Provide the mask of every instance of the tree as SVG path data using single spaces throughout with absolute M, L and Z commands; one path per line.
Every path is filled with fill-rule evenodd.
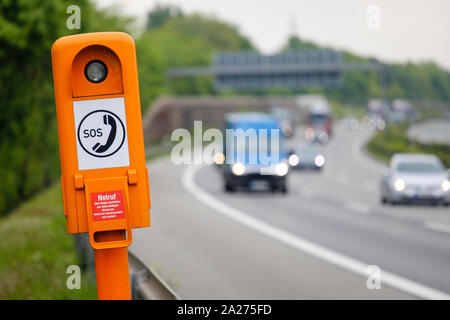
M 153 68 L 153 79 L 140 73 L 140 84 L 143 109 L 148 106 L 158 93 L 165 92 L 172 94 L 215 94 L 213 79 L 209 76 L 204 77 L 171 79 L 164 77 L 168 68 L 180 66 L 207 66 L 211 64 L 212 58 L 216 51 L 255 50 L 248 38 L 239 33 L 238 29 L 234 26 L 216 19 L 197 14 L 191 15 L 170 15 L 167 10 L 158 9 L 152 11 L 148 14 L 158 14 L 165 17 L 164 22 L 151 28 L 140 37 L 136 42 L 139 64 L 139 68 L 145 70 Z
M 43 187 L 59 178 L 58 144 L 51 61 L 51 46 L 56 39 L 62 36 L 81 32 L 115 30 L 125 30 L 125 19 L 105 10 L 99 11 L 87 0 L 77 1 L 82 13 L 80 30 L 69 30 L 66 26 L 67 8 L 74 1 L 66 0 L 49 0 L 43 1 L 27 0 L 15 1 L 10 0 L 0 2 L 0 84 L 0 214 L 4 214 L 24 199 L 28 198 Z
M 153 44 L 152 39 L 148 39 L 149 35 L 150 34 L 146 33 L 136 41 L 136 51 L 138 67 L 138 71 L 140 90 L 141 109 L 143 113 L 148 108 L 150 103 L 158 96 L 165 92 L 165 73 L 166 63 L 161 50 Z
M 183 16 L 182 10 L 178 7 L 174 6 L 158 4 L 155 8 L 148 13 L 147 17 L 146 30 L 151 30 L 162 26 L 166 22 L 171 19 Z
M 388 99 L 401 98 L 413 100 L 435 100 L 450 101 L 450 73 L 446 70 L 431 62 L 419 63 L 409 63 L 399 64 L 384 64 L 383 79 L 383 83 L 386 88 L 386 94 Z M 381 81 L 379 72 L 346 72 L 344 75 L 344 83 L 340 88 L 332 89 L 320 89 L 321 92 L 341 101 L 361 104 L 364 106 L 368 99 L 382 95 Z M 296 50 L 327 49 L 312 42 L 305 41 L 296 36 L 290 36 L 281 50 L 283 51 Z M 360 56 L 348 51 L 343 50 L 342 53 L 343 61 L 347 63 L 380 62 L 376 59 Z M 297 92 L 310 91 L 310 89 L 304 90 L 294 90 Z
M 308 41 L 301 40 L 298 36 L 294 35 L 291 35 L 288 39 L 286 44 L 282 47 L 281 51 L 303 50 L 307 49 L 311 50 L 312 49 L 321 49 L 320 47 L 313 43 Z

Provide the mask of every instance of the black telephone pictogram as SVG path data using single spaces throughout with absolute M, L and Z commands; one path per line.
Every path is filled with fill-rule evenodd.
M 111 126 L 111 130 L 105 144 L 96 143 L 92 148 L 93 151 L 98 153 L 102 153 L 106 151 L 110 148 L 114 141 L 116 136 L 117 126 L 116 122 L 112 116 L 110 115 L 105 114 L 104 116 L 103 114 L 103 124 Z

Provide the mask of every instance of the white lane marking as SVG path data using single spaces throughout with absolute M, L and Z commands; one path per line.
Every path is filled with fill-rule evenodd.
M 370 207 L 364 204 L 359 203 L 351 201 L 348 201 L 344 203 L 344 205 L 345 207 L 350 210 L 358 213 L 368 215 L 370 212 Z
M 429 220 L 431 221 L 425 221 L 424 225 L 425 227 L 425 228 L 450 234 L 450 225 L 441 223 L 439 222 L 433 221 Z
M 374 160 L 367 156 L 362 154 L 361 149 L 364 144 L 368 139 L 366 138 L 361 138 L 363 139 L 358 139 L 354 142 L 352 146 L 351 151 L 353 158 L 365 166 L 375 171 L 382 173 L 384 172 L 384 170 L 383 166 L 376 162 Z M 369 137 L 369 140 L 372 136 L 372 133 Z
M 314 243 L 266 223 L 228 205 L 206 192 L 196 185 L 195 180 L 195 175 L 204 165 L 190 165 L 184 171 L 181 179 L 182 186 L 195 198 L 219 213 L 259 233 L 293 248 L 322 260 L 326 262 L 362 276 L 366 277 L 369 264 L 355 259 Z M 386 271 L 382 271 L 382 282 L 387 285 L 408 293 L 415 296 L 427 299 L 441 299 L 450 300 L 450 295 L 432 288 Z

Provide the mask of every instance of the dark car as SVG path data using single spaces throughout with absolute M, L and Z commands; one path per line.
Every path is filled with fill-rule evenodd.
M 325 157 L 320 151 L 320 149 L 312 145 L 301 145 L 291 152 L 289 158 L 289 163 L 292 168 L 297 169 L 309 169 L 320 170 L 324 167 L 325 163 Z

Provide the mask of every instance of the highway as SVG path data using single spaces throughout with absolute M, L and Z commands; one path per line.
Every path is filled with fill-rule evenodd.
M 130 249 L 167 280 L 182 299 L 381 299 L 450 298 L 450 209 L 441 207 L 421 206 L 384 206 L 380 204 L 378 185 L 384 167 L 369 158 L 359 149 L 371 134 L 365 127 L 351 132 L 336 127 L 334 138 L 322 149 L 327 161 L 323 172 L 291 171 L 288 178 L 289 193 L 285 195 L 261 191 L 225 193 L 219 169 L 214 166 L 175 166 L 168 157 L 149 163 L 152 206 L 152 228 L 133 231 L 134 242 Z M 381 289 L 369 290 L 366 285 L 368 275 L 365 271 L 370 264 L 381 268 Z M 291 143 L 296 144 L 300 140 L 297 136 Z

